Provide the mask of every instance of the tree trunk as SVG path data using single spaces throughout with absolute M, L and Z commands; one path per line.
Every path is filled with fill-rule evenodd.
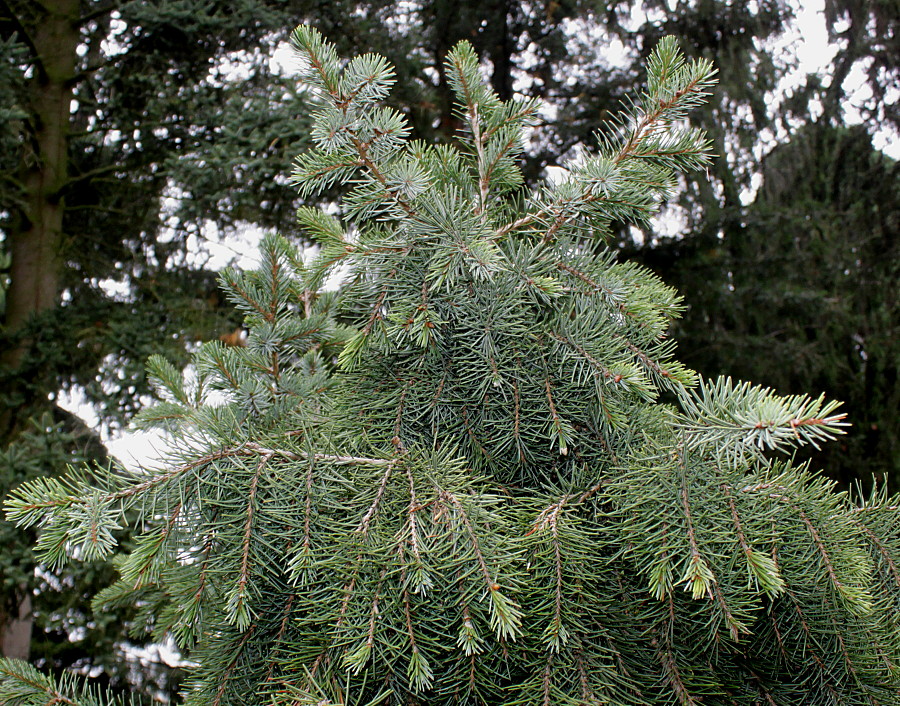
M 27 660 L 29 656 L 33 620 L 31 598 L 27 587 L 20 587 L 25 590 L 22 595 L 18 596 L 18 614 L 10 615 L 1 614 L 4 621 L 4 629 L 2 637 L 2 655 L 7 658 Z
M 12 259 L 3 325 L 8 343 L 0 354 L 0 364 L 11 372 L 15 387 L 15 371 L 25 360 L 33 343 L 25 328 L 32 317 L 57 306 L 63 255 L 63 195 L 68 176 L 68 136 L 79 40 L 79 0 L 58 0 L 45 4 L 38 18 L 34 8 L 24 11 L 19 23 L 34 51 L 33 75 L 28 86 L 27 108 L 30 115 L 24 131 L 21 173 L 25 191 L 23 208 L 14 215 L 12 226 L 7 234 L 7 245 Z M 5 610 L 0 610 L 0 633 L 4 655 L 26 659 L 28 655 L 32 627 L 30 587 L 23 587 L 5 600 Z M 33 414 L 42 406 L 49 406 L 48 394 L 56 390 L 29 390 L 31 381 L 20 379 L 23 388 L 6 391 L 19 406 L 0 412 L 0 442 L 4 447 L 13 441 Z

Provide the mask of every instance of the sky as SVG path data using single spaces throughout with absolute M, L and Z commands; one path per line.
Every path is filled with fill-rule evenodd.
M 796 53 L 799 60 L 799 69 L 785 77 L 770 99 L 774 101 L 799 86 L 807 73 L 824 73 L 837 51 L 835 47 L 829 46 L 824 14 L 824 0 L 802 0 L 794 30 L 783 38 L 781 48 Z M 165 440 L 157 433 L 128 430 L 105 438 L 109 452 L 130 469 L 153 465 L 153 461 L 163 455 Z M 216 233 L 207 233 L 203 244 L 213 259 L 207 266 L 219 268 L 231 263 L 243 268 L 253 268 L 256 264 L 256 252 L 253 242 L 255 235 L 246 233 L 236 239 L 221 240 Z M 61 395 L 60 405 L 81 417 L 91 427 L 98 428 L 99 420 L 95 412 L 77 393 Z M 849 123 L 860 122 L 859 113 L 853 108 L 870 95 L 862 80 L 861 72 L 857 71 L 848 78 L 848 85 L 861 86 L 851 93 L 846 117 Z M 283 45 L 274 53 L 271 64 L 273 71 L 290 74 L 294 71 L 295 63 L 287 46 Z M 900 140 L 889 134 L 877 134 L 874 139 L 875 147 L 884 151 L 896 159 L 900 159 Z

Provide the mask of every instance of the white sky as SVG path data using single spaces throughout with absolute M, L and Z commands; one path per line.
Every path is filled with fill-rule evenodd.
M 801 86 L 807 73 L 825 73 L 837 50 L 835 46 L 829 46 L 824 16 L 824 0 L 802 0 L 799 4 L 796 26 L 780 43 L 786 50 L 796 52 L 801 67 L 782 81 L 776 94 L 783 94 Z M 129 431 L 105 440 L 110 453 L 130 469 L 149 464 L 161 456 L 165 445 L 164 439 L 157 433 Z M 255 248 L 249 245 L 246 237 L 237 242 L 220 239 L 216 233 L 204 233 L 204 246 L 213 259 L 206 265 L 221 268 L 233 261 L 236 254 L 240 256 L 239 267 L 253 268 L 257 260 Z M 849 87 L 855 85 L 860 88 L 849 91 L 846 119 L 850 123 L 860 123 L 859 112 L 853 108 L 872 95 L 863 82 L 861 71 L 855 69 L 847 79 Z M 84 402 L 83 395 L 60 395 L 60 405 L 78 415 L 89 425 L 96 428 L 99 422 L 96 412 Z M 295 71 L 296 62 L 285 44 L 275 52 L 271 64 L 272 70 L 289 74 Z M 900 159 L 900 140 L 886 133 L 879 133 L 874 138 L 875 147 L 884 151 L 895 159 Z M 896 90 L 893 100 L 900 98 L 900 90 Z

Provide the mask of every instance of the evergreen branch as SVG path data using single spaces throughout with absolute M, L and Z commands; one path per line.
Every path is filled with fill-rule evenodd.
M 862 531 L 871 543 L 875 546 L 882 558 L 888 566 L 891 575 L 896 586 L 900 589 L 900 572 L 893 558 L 876 535 L 870 528 L 855 517 L 851 516 L 850 520 L 852 524 Z M 853 508 L 859 510 L 872 507 L 867 505 L 866 508 Z
M 683 446 L 679 451 L 677 456 L 681 479 L 680 497 L 687 526 L 687 534 L 690 548 L 691 558 L 680 582 L 689 582 L 692 596 L 694 600 L 706 594 L 711 596 L 711 587 L 717 583 L 717 579 L 705 559 L 701 555 L 696 537 L 696 532 L 690 506 L 690 501 L 688 496 L 687 473 L 685 465 L 684 451 Z
M 668 536 L 669 526 L 668 522 L 664 521 L 661 524 L 659 547 L 654 553 L 656 560 L 649 570 L 649 586 L 655 598 L 661 600 L 668 597 L 673 589 L 673 578 L 670 565 L 670 557 Z M 633 543 L 629 541 L 628 549 L 633 552 Z
M 475 670 L 476 666 L 476 655 L 472 653 L 469 657 L 469 672 L 468 683 L 469 691 L 472 692 L 475 690 L 476 678 L 475 680 L 476 674 Z
M 485 154 L 485 139 L 481 132 L 481 117 L 479 113 L 479 105 L 489 108 L 496 108 L 499 102 L 496 96 L 481 82 L 478 70 L 478 60 L 471 45 L 467 42 L 460 42 L 447 56 L 448 79 L 465 112 L 465 116 L 472 134 L 472 140 L 476 154 L 476 165 L 478 173 L 478 188 L 479 202 L 475 209 L 476 215 L 481 214 L 484 222 L 490 184 L 490 179 L 486 173 Z
M 383 584 L 384 578 L 387 572 L 387 567 L 383 568 L 380 576 L 378 585 L 376 587 L 372 603 L 370 609 L 369 622 L 366 643 L 367 652 L 370 652 L 374 644 L 374 638 L 378 615 L 380 614 L 379 607 L 379 603 L 380 595 Z
M 206 534 L 200 564 L 199 581 L 192 597 L 195 603 L 199 604 L 202 598 L 208 577 L 209 569 L 209 563 L 214 543 L 214 533 L 211 531 Z
M 236 615 L 240 616 L 246 600 L 246 589 L 250 579 L 250 558 L 252 530 L 258 484 L 261 475 L 266 465 L 274 454 L 263 454 L 257 464 L 257 468 L 250 485 L 247 501 L 247 506 L 242 545 L 241 563 L 237 587 L 236 599 L 229 602 L 229 610 L 233 601 L 235 606 L 233 610 Z
M 234 655 L 222 673 L 219 681 L 219 685 L 210 706 L 220 706 L 231 675 L 242 655 L 247 643 L 255 630 L 255 625 L 250 625 L 248 629 L 244 631 L 241 639 L 238 644 Z
M 518 132 L 513 132 L 511 136 L 497 148 L 496 154 L 485 165 L 483 169 L 484 174 L 482 178 L 488 185 L 493 181 L 495 171 L 498 169 L 503 160 L 512 155 L 519 145 L 520 139 Z M 484 196 L 486 202 L 487 197 L 487 189 L 484 189 Z
M 867 504 L 867 505 L 851 508 L 850 511 L 854 513 L 863 513 L 872 511 L 883 510 L 891 512 L 896 512 L 900 509 L 900 505 L 881 505 Z
M 675 621 L 674 601 L 672 595 L 668 593 L 667 597 L 668 605 L 668 629 L 660 629 L 658 641 L 662 647 L 658 651 L 659 658 L 666 678 L 682 706 L 699 706 L 698 702 L 693 698 L 681 674 L 672 648 L 671 637 Z
M 672 378 L 672 373 L 664 368 L 648 354 L 626 338 L 623 334 L 613 333 L 610 335 L 616 339 L 622 341 L 626 348 L 631 351 L 642 364 L 663 378 Z
M 446 363 L 440 380 L 436 387 L 435 392 L 430 402 L 429 407 L 432 409 L 438 404 L 445 385 L 446 385 L 448 371 Z
M 336 73 L 333 66 L 338 61 L 333 47 L 325 42 L 321 34 L 316 30 L 307 26 L 298 26 L 292 34 L 292 41 L 295 47 L 301 51 L 309 65 L 318 76 L 320 84 L 336 104 L 340 103 L 342 99 L 339 90 Z
M 683 87 L 677 90 L 670 99 L 659 100 L 655 110 L 645 114 L 637 124 L 628 139 L 613 159 L 616 164 L 628 158 L 652 156 L 653 153 L 637 153 L 637 148 L 653 130 L 659 129 L 661 119 L 679 105 L 685 97 L 702 90 L 703 84 L 708 82 L 708 77 L 698 76 Z
M 451 52 L 448 57 L 451 66 L 455 71 L 453 75 L 461 90 L 457 90 L 457 94 L 461 94 L 463 106 L 471 113 L 475 113 L 478 104 L 475 97 L 476 89 L 482 89 L 479 93 L 483 92 L 483 87 L 481 83 L 476 81 L 474 85 L 469 81 L 469 72 L 472 56 L 471 46 L 466 42 L 460 44 L 456 51 Z
M 459 592 L 460 609 L 462 614 L 463 620 L 458 632 L 457 641 L 457 645 L 462 648 L 465 654 L 470 657 L 474 658 L 474 656 L 482 651 L 482 641 L 475 628 L 459 572 L 457 570 L 456 577 L 456 581 Z M 470 689 L 474 687 L 470 680 Z
M 267 322 L 273 322 L 276 315 L 260 302 L 259 296 L 249 291 L 242 285 L 239 277 L 235 276 L 234 272 L 230 270 L 224 270 L 221 277 L 227 282 L 227 286 L 230 293 L 238 295 L 242 301 L 262 316 Z
M 384 57 L 373 54 L 366 54 L 352 59 L 348 65 L 341 82 L 341 93 L 343 100 L 348 106 L 357 102 L 370 101 L 388 94 L 389 87 L 394 83 L 394 73 L 393 69 Z
M 412 219 L 417 219 L 418 215 L 415 209 L 402 195 L 399 190 L 391 186 L 386 176 L 369 156 L 369 144 L 360 139 L 355 131 L 348 127 L 347 132 L 351 137 L 351 140 L 359 156 L 361 162 L 382 186 L 384 190 L 384 195 L 398 206 Z
M 840 703 L 839 695 L 833 684 L 833 680 L 822 658 L 816 651 L 812 649 L 812 645 L 818 645 L 818 642 L 808 623 L 805 615 L 796 597 L 792 591 L 787 590 L 785 594 L 789 597 L 790 602 L 799 618 L 801 627 L 805 636 L 805 655 L 811 658 L 813 664 L 818 668 L 823 686 L 829 691 L 835 703 Z
M 528 225 L 530 225 L 537 219 L 538 215 L 537 213 L 530 213 L 519 218 L 496 229 L 494 236 L 495 239 L 499 239 L 510 233 L 521 229 Z
M 280 285 L 282 278 L 279 276 L 281 268 L 280 258 L 272 256 L 269 275 L 270 282 L 269 303 L 269 321 L 275 322 L 280 308 L 282 304 L 281 299 Z M 280 380 L 279 361 L 279 354 L 278 347 L 274 347 L 270 354 L 271 367 L 270 373 L 277 386 Z
M 795 504 L 791 503 L 792 508 L 798 512 L 800 518 L 813 540 L 815 546 L 824 563 L 829 578 L 840 596 L 849 599 L 855 592 L 851 590 L 838 578 L 829 554 L 822 540 L 819 532 L 802 509 Z
M 616 454 L 602 430 L 598 430 L 596 436 L 604 450 L 609 456 L 615 467 L 621 467 L 621 464 Z M 601 481 L 588 491 L 590 495 L 592 495 L 603 486 Z M 604 412 L 609 420 L 611 418 L 611 414 L 607 409 L 602 398 L 600 401 Z M 582 500 L 586 499 L 587 495 L 582 497 Z
M 765 699 L 768 706 L 779 706 L 773 697 L 771 693 L 765 686 L 758 674 L 749 669 L 748 669 L 757 691 Z
M 779 649 L 780 654 L 785 664 L 791 664 L 791 659 L 784 642 L 778 623 L 776 612 L 770 608 L 767 612 L 770 618 L 770 619 Z
M 478 439 L 473 430 L 469 418 L 467 406 L 462 406 L 461 412 L 467 434 L 473 443 L 487 460 L 491 459 L 491 455 Z
M 558 261 L 554 264 L 559 270 L 567 272 L 588 285 L 594 290 L 603 292 L 609 300 L 615 302 L 616 308 L 625 316 L 632 317 L 632 320 L 640 326 L 646 326 L 646 323 L 636 320 L 633 313 L 627 310 L 626 304 L 619 299 L 612 290 L 597 282 L 576 268 L 562 261 Z
M 488 198 L 490 183 L 490 173 L 485 161 L 484 139 L 481 134 L 477 103 L 469 102 L 468 109 L 469 122 L 473 137 L 473 142 L 476 152 L 476 162 L 478 171 L 479 203 L 474 212 L 481 215 L 483 221 L 486 217 L 485 210 Z M 468 98 L 468 86 L 467 91 Z
M 301 452 L 265 448 L 254 442 L 246 442 L 238 446 L 222 449 L 205 455 L 143 481 L 104 495 L 85 497 L 85 490 L 79 485 L 73 493 L 64 494 L 54 491 L 48 499 L 37 500 L 38 494 L 47 495 L 42 486 L 43 479 L 24 484 L 16 490 L 17 498 L 6 501 L 11 518 L 20 518 L 20 523 L 26 518 L 37 518 L 40 512 L 58 512 L 90 502 L 104 505 L 119 501 L 129 501 L 191 472 L 221 460 L 236 457 L 260 455 L 266 458 L 278 456 L 297 461 L 317 460 L 342 465 L 390 466 L 398 460 Z M 64 531 L 58 538 L 58 551 L 70 540 Z
M 480 548 L 477 536 L 466 512 L 463 506 L 455 495 L 443 489 L 439 489 L 439 498 L 453 506 L 459 514 L 467 533 L 477 561 L 487 587 L 492 592 L 500 589 L 499 584 L 495 583 Z
M 667 134 L 668 123 L 685 108 L 695 105 L 713 83 L 711 66 L 705 62 L 696 62 L 683 84 L 674 90 L 668 84 L 672 81 L 680 82 L 679 76 L 652 76 L 654 68 L 651 62 L 651 77 L 656 85 L 656 90 L 646 103 L 653 106 L 637 119 L 628 137 L 610 157 L 608 163 L 612 172 L 630 159 L 666 162 L 673 166 L 694 166 L 705 157 L 705 145 L 699 141 L 699 135 L 686 134 L 680 138 L 674 137 L 668 142 L 651 143 L 650 139 L 657 133 Z M 541 240 L 546 243 L 552 242 L 560 228 L 571 220 L 581 217 L 588 208 L 599 203 L 623 207 L 639 213 L 648 209 L 647 204 L 636 203 L 622 198 L 613 198 L 604 190 L 598 192 L 589 184 L 575 197 L 559 197 L 553 202 L 500 227 L 495 232 L 495 238 L 501 238 L 509 233 L 536 223 L 550 223 Z M 658 48 L 656 56 L 662 56 L 662 52 L 668 52 L 675 65 L 683 62 L 673 43 Z M 644 189 L 664 189 L 666 184 L 645 182 Z M 678 160 L 680 154 L 684 159 Z
M 225 350 L 220 342 L 215 342 L 212 344 L 221 347 L 217 350 L 212 350 L 210 357 L 215 368 L 229 384 L 233 390 L 239 389 L 239 381 L 232 371 L 227 366 L 224 358 Z
M 751 549 L 747 541 L 746 536 L 743 530 L 742 524 L 738 515 L 735 503 L 731 493 L 731 488 L 727 483 L 721 483 L 720 488 L 726 496 L 727 501 L 734 525 L 739 544 L 749 562 L 751 553 Z
M 307 471 L 305 481 L 305 496 L 303 526 L 303 546 L 304 550 L 309 551 L 310 547 L 310 540 L 311 534 L 310 530 L 312 507 L 311 491 L 313 483 L 313 462 L 307 463 Z
M 483 553 L 476 533 L 467 512 L 457 497 L 445 489 L 439 489 L 439 498 L 453 507 L 461 520 L 468 536 L 469 541 L 488 591 L 490 602 L 492 625 L 499 639 L 508 638 L 514 639 L 520 633 L 522 613 L 517 604 L 506 597 L 501 591 L 501 587 L 492 576 Z
M 406 471 L 410 488 L 410 500 L 407 511 L 410 534 L 410 544 L 412 548 L 414 557 L 419 564 L 421 564 L 421 557 L 419 545 L 418 529 L 417 525 L 416 514 L 420 508 L 416 496 L 414 481 L 411 471 L 407 466 Z
M 606 645 L 610 652 L 614 654 L 616 658 L 616 665 L 619 669 L 619 673 L 626 678 L 631 678 L 631 672 L 625 665 L 625 661 L 622 657 L 622 651 L 617 649 L 611 638 L 607 634 L 606 639 Z M 617 573 L 616 579 L 617 578 L 620 590 L 625 588 L 622 585 L 621 576 Z M 632 686 L 631 690 L 633 693 L 634 689 Z
M 503 113 L 503 119 L 495 122 L 495 124 L 486 126 L 483 136 L 485 143 L 498 132 L 504 128 L 513 125 L 522 125 L 528 119 L 537 116 L 541 105 L 540 101 L 536 100 L 517 100 L 516 99 L 502 103 Z M 506 110 L 512 110 L 508 114 Z
M 555 658 L 555 653 L 549 652 L 547 656 L 542 678 L 542 693 L 543 697 L 542 706 L 551 706 L 552 704 L 551 696 L 552 676 L 552 669 Z
M 584 502 L 589 499 L 603 488 L 603 481 L 600 481 L 581 493 L 577 501 L 579 504 Z M 613 454 L 613 462 L 617 464 L 619 463 Z M 601 435 L 600 439 L 603 444 L 607 444 Z
M 309 454 L 305 452 L 295 454 L 285 451 L 277 451 L 276 453 L 297 460 L 304 460 L 312 458 L 318 461 L 325 461 L 341 465 L 358 465 L 387 466 L 394 462 L 387 459 L 326 454 L 319 453 Z
M 622 379 L 622 375 L 616 374 L 611 371 L 607 368 L 598 360 L 585 350 L 582 346 L 559 333 L 555 331 L 548 331 L 551 337 L 575 350 L 585 360 L 589 363 L 593 369 L 604 377 L 618 384 Z
M 384 303 L 384 299 L 387 295 L 387 288 L 385 285 L 382 289 L 372 309 L 372 313 L 369 315 L 369 319 L 361 332 L 364 337 L 368 336 L 376 322 L 381 316 L 381 308 Z M 391 270 L 387 278 L 392 278 L 397 274 L 397 270 Z
M 874 636 L 871 630 L 866 627 L 865 632 L 867 643 L 872 645 L 875 649 L 879 658 L 884 665 L 886 673 L 894 673 L 898 667 L 895 663 L 890 660 L 884 648 L 883 642 Z M 873 702 L 877 706 L 877 702 Z M 869 700 L 872 700 L 871 695 Z
M 565 506 L 575 499 L 575 505 L 579 505 L 589 499 L 601 489 L 603 485 L 602 480 L 594 485 L 580 493 L 572 493 L 561 496 L 559 500 L 544 508 L 535 519 L 530 529 L 525 535 L 526 537 L 536 533 L 544 531 L 548 528 L 555 528 L 561 513 Z
M 761 588 L 768 593 L 776 595 L 784 590 L 784 581 L 778 572 L 775 562 L 768 557 L 753 549 L 747 541 L 732 493 L 732 487 L 725 483 L 721 483 L 720 488 L 726 496 L 739 544 L 745 556 L 750 576 L 756 580 Z
M 392 441 L 392 443 L 401 454 L 405 451 L 400 436 L 404 407 L 404 403 L 409 390 L 415 381 L 411 378 L 405 382 L 404 386 L 397 404 L 397 412 L 395 418 Z
M 584 660 L 583 652 L 580 648 L 574 651 L 582 694 L 582 698 L 586 704 L 599 703 L 590 685 L 589 677 Z M 617 651 L 616 653 L 617 657 L 621 658 Z
M 355 674 L 360 673 L 369 660 L 375 641 L 375 635 L 378 617 L 380 613 L 380 603 L 384 581 L 389 567 L 383 566 L 377 584 L 375 588 L 369 610 L 367 633 L 365 642 L 360 646 L 352 651 L 344 650 L 343 664 Z
M 277 633 L 272 641 L 276 645 L 280 645 L 284 637 L 289 620 L 293 603 L 295 597 L 295 593 L 289 593 L 283 612 L 282 619 Z M 274 659 L 270 660 L 265 682 L 270 684 L 273 679 L 274 673 L 277 663 Z
M 532 225 L 548 225 L 540 241 L 545 244 L 554 242 L 556 235 L 563 226 L 583 216 L 590 206 L 603 203 L 611 208 L 620 207 L 632 212 L 644 212 L 648 205 L 626 198 L 615 198 L 603 193 L 595 193 L 593 186 L 587 186 L 582 193 L 575 197 L 560 198 L 550 205 L 540 208 L 496 229 L 493 234 L 493 239 L 500 239 L 510 233 Z
M 563 567 L 558 530 L 557 523 L 557 515 L 553 515 L 550 520 L 551 541 L 553 546 L 555 582 L 554 593 L 554 610 L 553 627 L 554 633 L 550 648 L 557 652 L 560 648 L 560 643 L 565 644 L 566 640 L 566 634 L 562 619 L 563 587 Z
M 769 497 L 783 502 L 796 512 L 812 540 L 816 550 L 823 562 L 831 584 L 847 606 L 851 613 L 858 615 L 865 615 L 871 610 L 871 600 L 867 590 L 862 587 L 849 586 L 838 578 L 836 569 L 819 531 L 801 507 L 791 498 L 794 494 L 792 489 L 779 484 L 771 483 L 760 483 L 742 488 L 742 492 L 780 491 L 768 493 Z
M 723 595 L 719 583 L 713 583 L 714 596 L 725 618 L 725 621 L 728 626 L 732 639 L 737 642 L 741 633 L 747 634 L 751 634 L 750 629 L 734 617 Z
M 568 501 L 576 496 L 573 494 L 568 494 L 563 496 L 556 502 L 544 508 L 539 514 L 532 525 L 532 528 L 527 532 L 525 536 L 544 531 L 549 527 L 555 526 L 561 511 Z
M 838 642 L 841 654 L 849 673 L 853 676 L 854 680 L 858 683 L 858 672 L 851 658 L 842 634 L 842 628 L 837 623 L 831 611 L 829 617 L 834 630 L 834 634 Z M 827 600 L 828 608 L 833 608 Z M 870 703 L 876 703 L 870 699 Z
M 37 698 L 41 699 L 41 703 L 47 706 L 85 706 L 84 702 L 69 697 L 60 690 L 52 678 L 42 674 L 29 664 L 22 661 L 0 657 L 0 696 L 7 698 L 19 700 L 24 704 L 38 704 Z M 15 703 L 15 701 L 10 701 L 6 703 Z
M 386 489 L 394 467 L 399 460 L 395 459 L 388 463 L 384 474 L 383 475 L 375 496 L 370 506 L 358 525 L 356 531 L 364 536 L 367 535 L 371 521 L 377 513 L 382 499 Z
M 516 444 L 519 459 L 519 463 L 525 464 L 524 446 L 521 438 L 520 431 L 521 416 L 520 413 L 520 394 L 517 380 L 513 378 L 512 383 L 513 387 L 514 405 L 514 415 L 513 434 Z
M 406 632 L 412 652 L 407 669 L 407 674 L 416 691 L 429 689 L 434 678 L 426 657 L 420 650 L 416 640 L 412 619 L 408 588 L 406 586 L 406 567 L 404 563 L 401 570 L 401 596 L 405 620 Z
M 832 439 L 843 432 L 846 414 L 832 414 L 840 405 L 836 402 L 825 402 L 824 395 L 814 400 L 807 395 L 779 396 L 770 389 L 752 385 L 747 382 L 734 384 L 730 378 L 720 377 L 715 381 L 701 380 L 699 385 L 690 389 L 682 386 L 678 390 L 685 418 L 677 425 L 689 433 L 689 445 L 694 446 L 710 444 L 734 448 L 779 450 L 790 444 L 797 445 L 809 443 L 818 449 L 818 442 Z
M 396 463 L 398 459 L 387 459 L 341 455 L 303 452 L 294 452 L 282 449 L 273 449 L 264 447 L 254 442 L 246 442 L 240 448 L 246 449 L 265 456 L 276 455 L 295 461 L 305 461 L 310 460 L 330 462 L 339 465 L 356 465 L 387 466 Z
M 343 586 L 344 597 L 342 600 L 337 620 L 334 627 L 334 632 L 337 632 L 341 627 L 346 616 L 350 601 L 354 593 L 358 578 L 362 557 L 361 553 L 356 556 L 353 566 L 353 574 L 350 580 Z M 316 660 L 312 669 L 312 674 L 315 675 L 318 666 L 325 655 L 327 650 L 323 651 Z
M 88 170 L 82 171 L 69 177 L 62 186 L 50 196 L 58 198 L 74 191 L 76 186 L 83 182 L 112 174 L 120 178 L 126 170 L 122 163 L 115 162 Z M 84 208 L 91 208 L 89 205 Z
M 348 178 L 360 167 L 365 166 L 363 161 L 357 157 L 345 157 L 339 154 L 328 154 L 324 158 L 319 154 L 298 156 L 291 174 L 291 180 L 299 189 L 302 196 L 310 195 L 318 189 L 326 188 L 337 182 L 342 182 Z
M 247 455 L 245 449 L 250 450 L 251 444 L 243 444 L 237 447 L 223 449 L 206 455 L 138 484 L 107 496 L 109 500 L 119 500 L 139 496 L 152 489 L 186 474 L 192 471 L 220 460 L 235 456 Z
M 137 549 L 131 553 L 125 563 L 120 569 L 121 580 L 133 581 L 132 589 L 137 590 L 144 585 L 144 577 L 153 565 L 168 536 L 175 525 L 183 507 L 182 503 L 178 501 L 165 524 L 156 535 L 151 543 L 144 544 L 142 540 L 153 535 L 146 535 L 139 540 Z
M 558 441 L 560 454 L 564 456 L 568 454 L 567 439 L 567 435 L 564 429 L 553 400 L 549 378 L 549 376 L 545 376 L 544 383 L 545 383 L 546 395 L 554 427 Z
M 65 494 L 57 492 L 48 493 L 45 487 L 47 479 L 38 478 L 34 481 L 23 484 L 16 489 L 14 498 L 7 500 L 7 510 L 11 519 L 19 518 L 20 523 L 30 525 L 34 523 L 40 512 L 57 512 L 79 505 L 83 505 L 93 500 L 102 505 L 139 496 L 163 484 L 176 479 L 198 468 L 232 456 L 246 455 L 245 446 L 240 446 L 213 452 L 144 481 L 105 495 L 86 497 L 85 486 L 79 485 L 73 488 L 76 492 Z M 36 500 L 37 496 L 51 496 L 44 500 Z M 61 485 L 55 481 L 54 491 Z

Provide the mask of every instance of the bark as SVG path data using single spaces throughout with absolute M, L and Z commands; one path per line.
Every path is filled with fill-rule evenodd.
M 14 216 L 13 225 L 7 235 L 11 264 L 3 326 L 7 343 L 0 353 L 0 365 L 12 371 L 13 388 L 16 381 L 15 371 L 25 361 L 32 343 L 25 327 L 34 316 L 52 309 L 58 302 L 64 243 L 63 218 L 64 209 L 63 194 L 68 175 L 68 137 L 79 40 L 78 20 L 79 0 L 56 0 L 21 12 L 20 24 L 34 53 L 33 74 L 27 89 L 29 118 L 23 136 L 21 180 L 25 188 L 24 205 Z M 7 610 L 0 612 L 0 632 L 4 655 L 27 658 L 32 628 L 30 587 L 24 587 L 4 600 Z M 55 390 L 29 390 L 31 381 L 20 379 L 21 389 L 6 390 L 21 406 L 0 412 L 0 444 L 7 445 L 15 439 L 27 419 L 47 403 L 47 394 Z
M 17 602 L 17 613 L 12 615 L 1 615 L 4 622 L 4 628 L 2 636 L 2 655 L 7 658 L 27 660 L 30 652 L 31 633 L 33 621 L 31 599 L 26 587 L 20 587 L 24 590 Z

